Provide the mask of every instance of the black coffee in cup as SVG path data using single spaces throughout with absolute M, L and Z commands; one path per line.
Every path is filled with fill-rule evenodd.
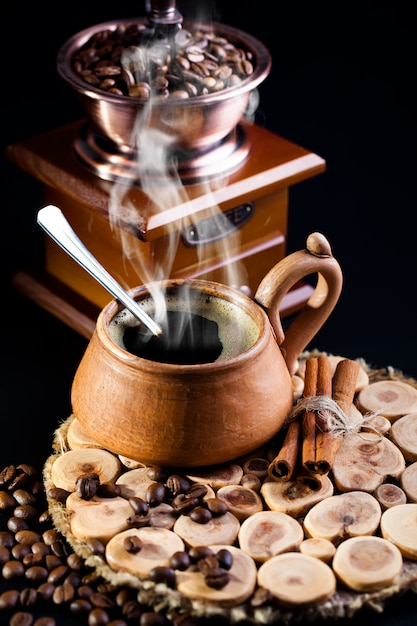
M 180 289 L 172 289 L 164 295 L 160 315 L 155 314 L 155 299 L 149 294 L 137 301 L 152 318 L 157 320 L 163 329 L 163 334 L 158 337 L 153 335 L 125 308 L 120 310 L 110 322 L 108 327 L 109 335 L 118 346 L 137 356 L 156 362 L 182 365 L 186 364 L 191 365 L 223 361 L 241 354 L 250 348 L 257 341 L 260 332 L 257 323 L 244 308 L 233 302 L 197 289 L 187 291 Z
M 144 331 L 142 326 L 128 326 L 123 332 L 123 342 L 127 350 L 137 356 L 157 362 L 177 364 L 193 364 L 213 362 L 220 356 L 223 347 L 218 335 L 218 323 L 197 314 L 174 310 L 167 312 L 165 321 L 161 324 L 163 331 L 162 335 L 156 336 Z

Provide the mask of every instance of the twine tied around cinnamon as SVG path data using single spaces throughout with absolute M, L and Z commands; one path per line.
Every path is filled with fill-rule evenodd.
M 310 474 L 326 475 L 330 470 L 344 435 L 358 431 L 366 425 L 369 430 L 377 430 L 370 423 L 372 416 L 367 415 L 360 420 L 354 422 L 348 417 L 354 398 L 359 370 L 359 362 L 344 358 L 337 365 L 333 376 L 330 360 L 326 355 L 308 358 L 305 365 L 304 390 L 303 396 L 296 403 L 287 419 L 287 430 L 283 443 L 279 452 L 269 465 L 268 474 L 274 480 L 290 480 L 297 468 Z M 363 433 L 359 435 L 365 437 Z
M 368 413 L 361 418 L 353 422 L 349 417 L 339 406 L 333 399 L 326 396 L 311 396 L 307 397 L 301 397 L 296 403 L 285 421 L 287 425 L 291 422 L 299 417 L 299 415 L 307 411 L 313 412 L 320 417 L 334 437 L 340 437 L 347 434 L 357 433 L 361 438 L 366 439 L 366 432 L 360 431 L 365 427 L 379 437 L 383 438 L 383 433 L 372 424 L 372 419 L 382 414 L 379 412 Z M 318 420 L 317 427 L 324 432 L 323 427 Z

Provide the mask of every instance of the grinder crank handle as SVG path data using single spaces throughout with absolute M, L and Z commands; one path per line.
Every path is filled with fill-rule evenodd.
M 265 309 L 276 335 L 277 342 L 281 349 L 290 374 L 294 374 L 299 356 L 327 320 L 338 300 L 341 292 L 343 281 L 342 271 L 338 262 L 332 255 L 330 244 L 321 233 L 315 232 L 307 237 L 306 249 L 290 254 L 275 265 L 262 280 L 253 299 Z M 318 280 L 314 291 L 302 309 L 284 333 L 280 317 L 280 306 L 284 297 L 297 282 L 310 275 L 318 273 Z

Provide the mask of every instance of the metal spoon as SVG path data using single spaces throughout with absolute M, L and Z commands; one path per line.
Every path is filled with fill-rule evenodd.
M 111 294 L 123 304 L 138 320 L 144 324 L 153 335 L 159 336 L 163 332 L 161 326 L 153 320 L 104 268 L 85 246 L 78 237 L 59 208 L 53 205 L 49 205 L 38 211 L 37 218 L 37 222 L 50 237 L 59 245 Z

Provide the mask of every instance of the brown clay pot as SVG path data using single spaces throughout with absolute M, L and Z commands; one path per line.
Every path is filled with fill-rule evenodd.
M 170 280 L 129 291 L 136 301 L 146 300 L 152 304 L 151 288 L 165 289 L 167 301 L 181 305 L 181 298 L 176 295 L 186 285 L 197 298 L 197 313 L 217 322 L 220 336 L 229 353 L 213 362 L 185 365 L 156 362 L 130 353 L 114 339 L 109 328 L 122 307 L 115 299 L 101 311 L 92 337 L 75 374 L 71 392 L 73 412 L 86 432 L 104 447 L 116 453 L 149 465 L 191 467 L 212 465 L 231 460 L 256 450 L 275 436 L 284 423 L 293 403 L 292 375 L 299 355 L 321 327 L 335 306 L 342 288 L 342 273 L 326 239 L 317 232 L 307 239 L 307 248 L 289 255 L 270 270 L 261 283 L 253 300 L 233 288 L 209 281 L 195 280 Z M 279 314 L 280 302 L 292 286 L 304 277 L 318 273 L 317 285 L 311 297 L 284 335 Z M 240 330 L 232 338 L 229 329 Z M 243 344 L 238 346 L 239 336 L 244 338 Z

